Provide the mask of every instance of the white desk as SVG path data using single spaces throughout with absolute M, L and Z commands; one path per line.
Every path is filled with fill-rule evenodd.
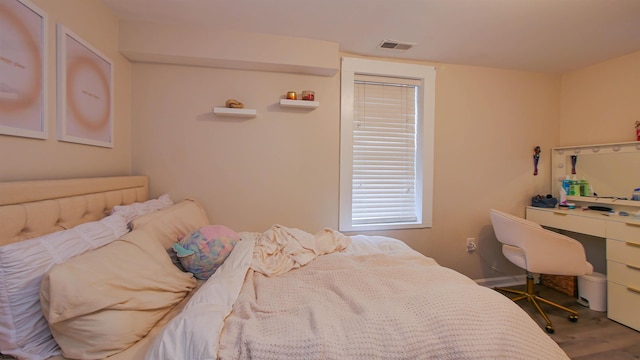
M 607 314 L 610 319 L 640 331 L 640 276 L 640 221 L 628 217 L 615 215 L 607 216 L 601 212 L 592 210 L 565 210 L 530 207 L 526 208 L 526 218 L 541 225 L 600 237 L 606 239 L 607 277 Z

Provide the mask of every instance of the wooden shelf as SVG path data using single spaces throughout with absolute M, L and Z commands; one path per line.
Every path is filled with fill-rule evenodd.
M 254 109 L 242 109 L 234 108 L 218 107 L 214 107 L 213 110 L 214 114 L 221 116 L 229 116 L 238 117 L 253 118 L 257 116 L 257 111 Z
M 318 101 L 298 100 L 280 99 L 280 106 L 283 107 L 307 108 L 316 108 L 320 105 Z

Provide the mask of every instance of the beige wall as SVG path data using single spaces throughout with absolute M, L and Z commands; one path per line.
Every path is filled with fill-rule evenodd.
M 561 114 L 559 141 L 558 146 L 623 142 L 636 140 L 634 122 L 640 120 L 640 101 L 638 95 L 640 91 L 640 51 L 601 63 L 562 75 Z
M 47 31 L 48 47 L 48 107 L 47 111 L 49 132 L 48 140 L 42 140 L 0 135 L 0 181 L 52 178 L 87 177 L 110 175 L 129 175 L 131 170 L 130 93 L 131 66 L 128 60 L 119 54 L 117 45 L 118 25 L 116 17 L 98 0 L 31 0 L 49 15 L 49 22 Z M 56 48 L 55 27 L 57 23 L 64 25 L 112 60 L 114 69 L 114 148 L 105 148 L 57 141 L 56 126 Z
M 564 146 L 590 144 L 599 144 L 635 141 L 635 121 L 640 120 L 640 102 L 637 97 L 640 92 L 640 51 L 613 59 L 562 75 L 561 86 L 561 115 L 557 146 Z M 606 249 L 605 242 L 600 238 L 569 232 L 564 232 L 569 236 L 580 240 L 585 247 L 588 259 L 594 266 L 596 271 L 606 274 L 606 263 L 605 259 Z M 637 169 L 629 169 L 623 176 L 637 176 Z
M 130 63 L 117 52 L 118 23 L 98 0 L 33 0 L 49 14 L 49 140 L 34 140 L 0 135 L 0 153 L 9 155 L 0 157 L 0 180 L 109 175 L 132 173 L 150 175 L 152 196 L 167 192 L 176 200 L 192 196 L 203 202 L 213 222 L 227 225 L 239 231 L 261 231 L 276 223 L 312 231 L 326 227 L 338 228 L 339 114 L 339 75 L 325 76 L 193 66 Z M 638 93 L 640 52 L 557 77 L 533 73 L 437 63 L 434 222 L 433 228 L 375 233 L 400 238 L 419 251 L 475 279 L 522 274 L 503 257 L 487 216 L 491 207 L 522 216 L 531 195 L 550 191 L 549 154 L 551 146 L 631 140 L 639 104 L 632 99 Z M 115 148 L 109 149 L 55 141 L 55 26 L 61 22 L 112 59 L 115 71 Z M 321 106 L 313 111 L 278 107 L 278 100 L 288 90 L 314 89 Z M 259 113 L 254 119 L 223 118 L 212 115 L 212 106 L 222 106 L 227 98 L 237 98 Z M 533 176 L 533 147 L 542 146 L 539 176 Z M 465 238 L 476 237 L 480 249 L 474 254 L 464 252 Z M 293 50 L 285 55 L 291 58 L 305 58 Z
M 152 196 L 167 192 L 176 200 L 193 196 L 202 202 L 214 223 L 224 224 L 238 231 L 262 231 L 276 223 L 313 232 L 325 227 L 338 228 L 339 136 L 339 74 L 332 77 L 186 66 L 135 63 L 132 72 L 132 99 L 133 173 L 150 175 Z M 559 115 L 560 81 L 558 77 L 523 72 L 454 65 L 437 65 L 434 225 L 431 229 L 380 232 L 374 233 L 400 238 L 417 250 L 475 279 L 488 278 L 521 273 L 505 260 L 494 237 L 488 215 L 489 208 L 494 207 L 523 216 L 532 194 L 549 192 L 548 156 L 550 147 L 555 145 Z M 320 107 L 314 110 L 287 109 L 278 106 L 279 98 L 289 90 L 301 91 L 305 89 L 315 90 Z M 211 114 L 211 107 L 223 105 L 227 98 L 236 98 L 257 111 L 258 117 L 251 119 L 224 118 Z M 539 177 L 533 176 L 533 149 L 537 144 L 543 148 Z M 478 253 L 469 256 L 464 250 L 467 237 L 475 237 L 480 245 Z

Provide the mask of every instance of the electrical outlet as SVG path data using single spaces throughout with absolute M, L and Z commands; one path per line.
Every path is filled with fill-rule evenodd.
M 466 241 L 466 250 L 469 254 L 470 253 L 474 252 L 477 248 L 477 246 L 475 242 L 475 238 L 467 238 Z

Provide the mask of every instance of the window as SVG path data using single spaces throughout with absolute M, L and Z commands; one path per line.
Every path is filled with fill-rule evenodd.
M 341 74 L 341 139 L 340 162 L 340 231 L 400 229 L 431 227 L 433 183 L 433 142 L 435 91 L 435 68 L 430 66 L 350 58 L 343 58 Z

